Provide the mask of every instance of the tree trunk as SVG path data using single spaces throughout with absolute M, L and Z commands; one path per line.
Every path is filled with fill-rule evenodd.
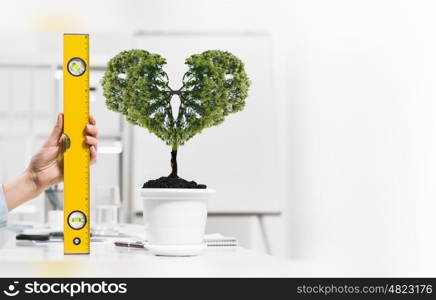
M 174 178 L 178 178 L 178 174 L 177 159 L 177 150 L 172 150 L 171 153 L 171 167 L 172 171 L 170 175 L 168 176 Z

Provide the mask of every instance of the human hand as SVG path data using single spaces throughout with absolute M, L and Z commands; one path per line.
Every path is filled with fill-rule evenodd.
M 56 124 L 50 136 L 39 151 L 34 155 L 27 170 L 36 187 L 37 191 L 41 192 L 49 186 L 61 182 L 63 179 L 63 154 L 66 137 L 63 133 L 64 117 L 62 113 L 59 113 Z M 98 131 L 96 127 L 96 121 L 91 115 L 88 124 L 85 129 L 86 136 L 85 139 L 85 143 L 90 146 L 90 158 L 92 164 L 96 161 L 97 153 L 97 141 Z
M 28 167 L 22 175 L 6 183 L 2 186 L 6 202 L 9 211 L 24 203 L 36 197 L 41 193 L 49 186 L 63 180 L 63 155 L 66 137 L 63 133 L 63 125 L 64 123 L 63 114 L 58 114 L 57 122 L 50 136 L 39 151 L 33 157 Z M 97 154 L 97 139 L 98 133 L 95 119 L 91 116 L 88 124 L 85 129 L 85 142 L 90 148 L 90 157 L 91 163 L 95 162 Z

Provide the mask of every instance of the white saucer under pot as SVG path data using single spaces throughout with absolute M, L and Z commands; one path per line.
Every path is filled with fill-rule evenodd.
M 143 212 L 146 235 L 149 244 L 147 247 L 154 255 L 171 256 L 192 256 L 200 254 L 204 249 L 203 239 L 205 231 L 207 216 L 207 202 L 216 191 L 209 189 L 152 189 L 147 188 L 138 190 L 143 202 Z

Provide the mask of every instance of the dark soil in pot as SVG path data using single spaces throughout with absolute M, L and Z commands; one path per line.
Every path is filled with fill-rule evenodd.
M 166 177 L 162 177 L 158 178 L 160 179 L 150 180 L 145 183 L 144 182 L 143 188 L 171 188 L 192 189 L 206 189 L 207 187 L 206 185 L 202 184 L 198 184 L 194 181 L 188 181 L 184 179 L 177 177 L 173 177 L 170 176 Z
M 171 153 L 171 164 L 172 172 L 169 176 L 165 177 L 161 177 L 157 179 L 148 181 L 144 183 L 142 188 L 168 188 L 189 189 L 205 189 L 208 187 L 203 184 L 198 184 L 194 181 L 188 181 L 182 178 L 178 177 L 177 172 L 177 151 L 173 150 Z

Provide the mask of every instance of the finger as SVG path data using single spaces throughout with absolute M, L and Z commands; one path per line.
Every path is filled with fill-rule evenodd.
M 59 113 L 57 117 L 57 121 L 50 135 L 45 144 L 47 146 L 57 146 L 62 135 L 63 131 L 64 115 L 61 113 Z
M 90 160 L 91 164 L 95 163 L 97 158 L 97 151 L 95 146 L 91 146 L 90 149 Z
M 58 145 L 60 146 L 58 152 L 60 154 L 61 154 L 67 150 L 66 147 L 67 146 L 66 142 L 67 138 L 66 135 L 62 134 L 59 140 Z
M 86 136 L 85 139 L 85 143 L 90 146 L 95 146 L 96 148 L 98 143 L 97 139 L 91 136 Z
M 89 124 L 88 124 L 85 129 L 86 133 L 94 137 L 97 137 L 98 135 L 98 130 L 96 126 Z
M 96 122 L 95 118 L 91 115 L 90 114 L 89 119 L 90 124 L 95 125 L 96 125 Z

